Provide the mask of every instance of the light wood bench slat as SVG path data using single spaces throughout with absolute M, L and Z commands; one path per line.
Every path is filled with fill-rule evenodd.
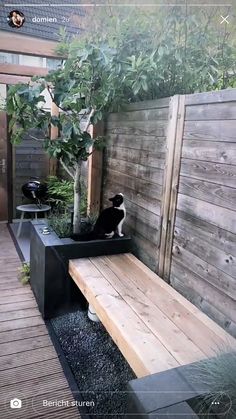
M 221 327 L 210 318 L 193 304 L 172 287 L 170 286 L 133 255 L 131 254 L 126 254 L 127 258 L 131 260 L 133 264 L 137 265 L 142 271 L 148 275 L 148 277 L 152 279 L 159 284 L 160 287 L 167 292 L 186 309 L 187 312 L 191 313 L 205 325 L 208 326 L 206 327 L 217 335 L 217 341 L 221 344 L 226 344 L 226 341 L 230 345 L 235 345 L 236 340 L 230 335 Z M 134 265 L 132 265 L 132 269 L 134 269 Z M 221 341 L 218 340 L 220 337 Z
M 204 358 L 204 354 L 179 328 L 148 298 L 138 285 L 131 281 L 129 277 L 125 275 L 123 271 L 117 267 L 116 258 L 114 262 L 112 257 L 99 257 L 94 260 L 90 260 L 121 296 L 124 300 L 140 318 L 141 320 L 161 342 L 177 361 L 179 363 L 190 363 Z
M 117 255 L 104 256 L 71 260 L 69 264 L 69 272 L 75 282 L 87 299 L 94 307 L 98 316 L 132 368 L 138 377 L 140 377 L 169 369 L 179 365 L 184 365 L 213 355 L 220 349 L 226 349 L 230 346 L 236 348 L 236 342 L 233 338 L 198 309 L 131 254 L 121 254 Z
M 143 264 L 142 269 L 134 263 L 134 259 L 130 260 L 126 255 L 120 255 L 118 259 L 115 255 L 110 258 L 116 266 L 127 275 L 130 281 L 132 281 L 139 286 L 150 300 L 185 333 L 207 356 L 214 356 L 217 349 L 221 349 L 225 347 L 227 342 L 229 344 L 235 340 L 228 335 L 224 330 L 220 328 L 220 333 L 211 330 L 209 326 L 211 321 L 206 315 L 207 323 L 202 322 L 196 315 L 200 310 L 188 301 L 170 286 L 150 270 L 146 270 Z M 190 304 L 192 307 L 193 312 L 189 310 Z
M 156 337 L 151 332 L 109 283 L 88 259 L 80 259 L 70 262 L 70 274 L 87 299 L 94 307 L 98 316 L 113 339 L 137 375 L 141 376 L 150 374 L 154 371 L 161 371 L 178 366 L 177 362 Z

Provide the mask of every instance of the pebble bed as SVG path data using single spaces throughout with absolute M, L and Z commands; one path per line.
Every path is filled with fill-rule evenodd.
M 94 406 L 88 407 L 88 412 L 92 418 L 99 417 L 103 419 L 121 419 L 127 410 L 127 401 L 126 384 L 132 379 L 136 378 L 134 374 L 121 353 L 101 323 L 95 323 L 88 319 L 86 311 L 79 311 L 54 318 L 51 322 L 69 365 L 73 373 L 79 389 L 82 395 L 83 400 L 94 401 Z M 89 392 L 86 396 L 85 392 Z

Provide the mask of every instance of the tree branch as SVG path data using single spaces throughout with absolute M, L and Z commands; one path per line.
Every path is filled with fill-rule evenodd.
M 54 98 L 50 90 L 50 88 L 47 84 L 47 89 L 50 95 L 52 102 L 60 109 L 64 112 L 66 111 L 56 103 L 55 104 Z
M 60 157 L 60 160 L 59 160 L 61 164 L 64 169 L 72 178 L 74 181 L 74 175 L 68 168 L 62 160 Z
M 90 124 L 90 121 L 95 112 L 95 109 L 92 109 L 89 115 L 89 117 L 86 124 L 84 131 L 88 131 L 87 130 Z

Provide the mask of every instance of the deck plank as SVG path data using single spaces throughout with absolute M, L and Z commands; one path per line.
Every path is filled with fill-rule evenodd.
M 19 319 L 35 317 L 39 316 L 39 313 L 38 308 L 34 307 L 36 308 L 21 309 L 14 311 L 2 312 L 1 315 L 1 321 L 3 322 L 11 320 L 15 320 Z
M 40 325 L 38 326 L 30 326 L 26 328 L 15 330 L 8 331 L 0 333 L 0 343 L 4 343 L 11 342 L 26 338 L 47 335 L 48 333 L 45 325 Z
M 14 303 L 4 304 L 0 305 L 0 313 L 10 312 L 13 311 L 25 309 L 31 309 L 37 307 L 37 305 L 34 299 L 30 299 L 32 300 L 28 300 Z M 1 343 L 1 339 L 0 341 Z
M 72 419 L 81 418 L 78 409 L 74 404 L 74 398 L 64 374 L 56 352 L 49 336 L 44 322 L 38 310 L 33 294 L 29 285 L 23 286 L 18 279 L 21 263 L 6 225 L 0 223 L 0 405 L 1 417 L 7 419 L 13 416 L 19 419 L 45 418 Z M 49 407 L 43 406 L 43 400 L 69 400 L 69 406 Z M 11 399 L 16 397 L 22 399 L 22 408 L 13 412 L 9 403 Z
M 31 419 L 32 417 L 36 417 L 40 419 L 53 419 L 57 418 L 59 419 L 63 418 L 73 419 L 80 418 L 79 414 L 76 414 L 73 408 L 61 407 L 56 407 L 43 406 L 43 400 L 52 401 L 68 401 L 68 403 L 73 403 L 74 400 L 69 388 L 66 387 L 56 391 L 52 391 L 45 394 L 41 394 L 34 398 L 33 399 L 29 398 L 24 399 L 23 406 L 24 407 L 17 412 L 17 419 Z M 0 405 L 0 411 L 3 412 L 4 406 L 5 408 L 4 419 L 13 419 L 12 410 L 8 408 L 7 410 L 5 406 Z
M 51 346 L 51 341 L 48 335 L 44 335 L 44 336 L 31 337 L 19 340 L 15 340 L 13 345 L 12 342 L 3 343 L 0 343 L 0 356 L 5 355 L 16 354 L 19 352 L 25 352 L 30 350 L 33 349 L 41 348 Z

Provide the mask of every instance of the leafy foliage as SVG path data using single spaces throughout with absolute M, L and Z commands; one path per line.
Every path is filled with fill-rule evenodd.
M 60 179 L 56 176 L 50 176 L 47 178 L 48 196 L 48 201 L 55 207 L 58 212 L 65 211 L 68 207 L 68 206 L 73 204 L 74 194 L 73 181 L 62 179 Z
M 22 284 L 25 285 L 29 283 L 30 279 L 30 264 L 25 262 L 24 262 L 19 270 L 19 278 Z
M 101 137 L 92 138 L 88 131 L 89 124 L 95 124 L 104 119 L 108 112 L 120 110 L 126 103 L 142 100 L 160 98 L 177 94 L 197 92 L 236 86 L 236 40 L 234 29 L 230 32 L 226 24 L 220 26 L 218 8 L 198 12 L 189 6 L 145 9 L 134 6 L 134 8 L 119 8 L 111 6 L 94 9 L 94 20 L 92 11 L 88 13 L 89 24 L 86 24 L 85 36 L 69 41 L 65 32 L 61 30 L 61 43 L 58 50 L 62 54 L 68 54 L 60 69 L 51 72 L 43 78 L 36 77 L 28 84 L 11 86 L 8 93 L 7 104 L 7 112 L 10 117 L 9 129 L 13 143 L 19 143 L 24 133 L 33 128 L 41 129 L 45 148 L 49 155 L 58 159 L 74 181 L 74 213 L 77 218 L 74 222 L 75 233 L 79 226 L 79 205 L 81 162 L 87 160 L 93 149 L 102 147 L 105 139 Z M 60 110 L 58 116 L 52 116 L 43 106 L 45 102 L 44 95 L 46 91 Z M 52 141 L 49 134 L 51 126 L 58 127 L 58 138 Z
M 181 7 L 177 6 L 169 7 L 133 7 L 125 8 L 113 7 L 111 3 L 107 8 L 94 8 L 93 12 L 89 13 L 87 21 L 85 20 L 84 40 L 99 38 L 97 42 L 107 43 L 112 47 L 119 50 L 119 62 L 129 61 L 127 68 L 126 79 L 132 90 L 131 100 L 153 99 L 170 96 L 176 94 L 227 88 L 236 86 L 236 29 L 234 25 L 220 24 L 219 7 L 203 8 L 190 7 L 186 4 Z M 235 16 L 236 12 L 236 5 L 225 9 L 225 15 Z
M 59 178 L 56 176 L 49 176 L 46 181 L 48 189 L 48 202 L 52 205 L 54 214 L 55 212 L 58 217 L 62 213 L 68 212 L 68 208 L 73 206 L 74 196 L 74 184 L 72 180 L 67 180 Z M 84 182 L 81 182 L 81 189 L 80 210 L 82 216 L 86 216 L 87 208 L 87 190 Z
M 53 213 L 52 213 L 48 219 L 48 223 L 51 228 L 55 231 L 59 238 L 65 238 L 70 237 L 71 233 L 72 233 L 71 228 L 71 222 L 70 217 L 68 213 L 63 214 L 55 212 Z

